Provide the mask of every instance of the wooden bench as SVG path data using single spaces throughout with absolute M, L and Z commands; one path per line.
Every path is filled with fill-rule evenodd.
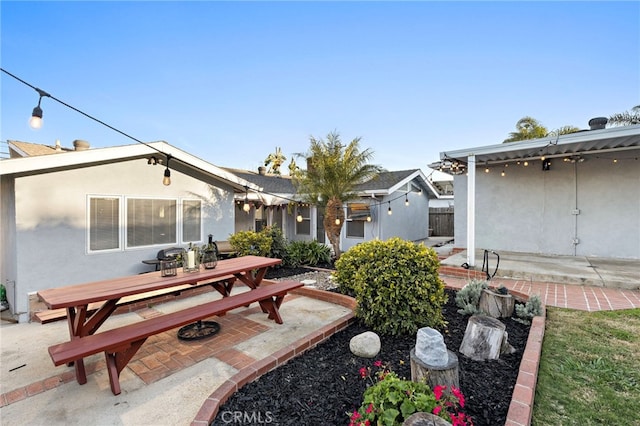
M 73 362 L 100 352 L 105 352 L 107 368 L 112 392 L 115 396 L 121 393 L 119 379 L 120 373 L 146 340 L 150 336 L 202 320 L 216 315 L 220 316 L 233 309 L 249 305 L 254 302 L 258 302 L 264 312 L 268 314 L 268 318 L 282 325 L 282 319 L 279 313 L 279 308 L 286 294 L 290 291 L 303 286 L 301 282 L 291 281 L 281 281 L 259 287 L 255 289 L 196 306 L 180 311 L 167 314 L 106 331 L 78 338 L 49 347 L 48 351 L 55 366 Z

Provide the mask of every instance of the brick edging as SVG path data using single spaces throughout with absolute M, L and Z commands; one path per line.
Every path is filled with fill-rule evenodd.
M 191 424 L 192 426 L 203 425 L 209 425 L 215 418 L 219 411 L 220 406 L 224 404 L 234 393 L 245 385 L 307 351 L 353 323 L 355 319 L 353 311 L 355 307 L 355 300 L 348 296 L 305 287 L 290 292 L 299 295 L 314 298 L 350 308 L 352 311 L 329 324 L 297 340 L 267 357 L 257 361 L 251 365 L 241 369 L 213 392 L 204 402 Z
M 281 350 L 240 370 L 212 393 L 204 402 L 191 424 L 192 426 L 209 425 L 215 418 L 220 408 L 234 393 L 245 385 L 310 349 L 327 339 L 332 335 L 350 325 L 355 319 L 353 311 L 317 331 L 299 339 Z M 529 426 L 531 421 L 534 398 L 545 326 L 545 316 L 544 315 L 533 318 L 508 412 L 505 426 Z M 306 287 L 291 292 L 299 295 L 318 299 L 354 309 L 356 300 L 348 296 Z M 513 291 L 514 295 L 519 299 L 524 301 L 528 300 L 529 295 Z M 452 290 L 459 290 L 459 288 L 451 286 L 445 287 Z

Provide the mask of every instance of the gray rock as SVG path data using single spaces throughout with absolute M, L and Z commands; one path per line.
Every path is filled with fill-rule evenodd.
M 418 330 L 415 353 L 416 353 L 416 357 L 429 366 L 443 367 L 448 363 L 448 352 L 442 335 L 435 329 L 429 327 L 425 327 Z
M 352 337 L 349 346 L 352 353 L 357 356 L 367 358 L 373 358 L 380 352 L 381 346 L 380 338 L 375 332 L 368 331 Z

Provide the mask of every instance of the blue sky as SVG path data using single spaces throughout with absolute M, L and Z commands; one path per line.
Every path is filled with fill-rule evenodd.
M 15 2 L 1 1 L 1 67 L 59 99 L 144 142 L 163 140 L 217 165 L 255 170 L 277 146 L 288 157 L 308 150 L 310 136 L 321 138 L 336 130 L 345 142 L 361 136 L 361 147 L 375 152 L 372 162 L 392 171 L 419 168 L 429 174 L 428 164 L 439 159 L 441 151 L 501 143 L 524 115 L 534 117 L 551 130 L 568 124 L 586 129 L 590 118 L 623 112 L 640 103 L 640 2 L 149 2 Z M 34 90 L 1 73 L 1 138 L 54 145 L 56 139 L 69 148 L 75 138 L 88 140 L 93 148 L 136 143 L 50 99 L 43 99 L 44 126 L 36 132 L 26 124 L 39 98 Z

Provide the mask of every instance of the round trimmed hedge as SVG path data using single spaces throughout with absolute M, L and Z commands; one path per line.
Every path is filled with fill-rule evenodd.
M 376 240 L 359 244 L 346 251 L 336 262 L 335 278 L 342 293 L 354 295 L 357 301 L 356 316 L 375 332 L 388 335 L 403 335 L 416 333 L 418 329 L 424 327 L 440 328 L 445 324 L 441 309 L 447 300 L 444 290 L 444 283 L 438 275 L 439 262 L 436 252 L 428 247 L 398 238 L 392 238 L 386 241 Z

